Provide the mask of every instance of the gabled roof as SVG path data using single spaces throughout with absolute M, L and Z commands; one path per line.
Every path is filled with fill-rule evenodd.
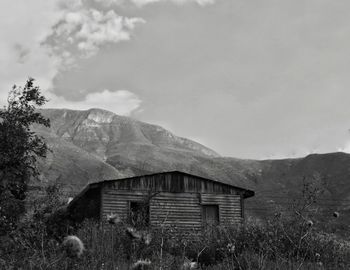
M 255 192 L 251 190 L 239 187 L 219 181 L 188 173 L 180 171 L 175 170 L 173 171 L 167 171 L 161 172 L 142 175 L 138 175 L 130 177 L 124 178 L 107 180 L 103 180 L 98 182 L 94 182 L 89 184 L 76 196 L 74 198 L 69 204 L 68 207 L 71 205 L 86 193 L 88 190 L 99 187 L 105 183 L 109 183 L 119 181 L 124 181 L 129 179 L 133 179 L 144 176 L 151 176 L 165 174 L 175 174 L 173 173 L 181 174 L 186 176 L 195 177 L 204 180 L 217 183 L 234 188 L 238 190 L 243 191 L 244 197 L 244 198 L 248 198 L 254 196 Z

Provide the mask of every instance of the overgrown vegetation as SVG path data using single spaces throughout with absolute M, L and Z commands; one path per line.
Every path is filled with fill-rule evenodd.
M 29 78 L 23 87 L 19 87 L 15 85 L 9 93 L 7 107 L 0 111 L 0 206 L 0 235 L 6 233 L 16 227 L 19 217 L 24 211 L 24 201 L 29 181 L 38 175 L 36 164 L 37 157 L 45 157 L 47 149 L 46 143 L 42 138 L 31 131 L 31 125 L 37 124 L 45 126 L 49 126 L 49 120 L 44 118 L 36 109 L 44 105 L 47 100 L 41 93 L 39 87 L 34 85 L 34 79 Z
M 244 226 L 208 228 L 201 233 L 191 232 L 183 233 L 175 227 L 136 228 L 133 224 L 125 223 L 115 214 L 108 216 L 103 224 L 88 219 L 81 224 L 75 224 L 66 221 L 68 217 L 65 211 L 66 201 L 61 199 L 60 189 L 54 186 L 46 188 L 46 195 L 31 201 L 32 207 L 20 221 L 16 229 L 0 240 L 0 261 L 1 269 L 105 269 L 206 269 L 210 270 L 239 269 L 350 269 L 350 243 L 340 239 L 335 235 L 322 233 L 319 229 L 318 224 L 312 218 L 312 205 L 315 200 L 314 195 L 315 190 L 309 186 L 304 187 L 304 201 L 296 204 L 292 212 L 287 215 L 277 211 L 274 217 L 266 221 L 248 220 Z M 82 241 L 84 248 L 80 256 L 80 250 L 70 251 L 62 244 L 66 235 L 73 235 Z
M 46 102 L 38 87 L 33 86 L 33 79 L 29 79 L 24 88 L 14 87 L 10 95 L 8 108 L 0 112 L 0 181 L 0 269 L 10 270 L 17 269 L 52 269 L 62 270 L 67 269 L 96 270 L 157 269 L 161 270 L 198 269 L 216 270 L 237 269 L 245 270 L 256 269 L 350 269 L 350 242 L 339 238 L 334 234 L 324 233 L 321 228 L 325 226 L 318 223 L 314 216 L 314 211 L 320 191 L 312 182 L 305 182 L 300 199 L 294 202 L 287 212 L 276 209 L 274 217 L 266 220 L 248 220 L 244 226 L 220 227 L 203 228 L 201 232 L 190 231 L 184 232 L 175 227 L 166 226 L 150 227 L 146 219 L 139 220 L 135 218 L 124 222 L 115 212 L 108 215 L 102 223 L 92 220 L 86 220 L 78 225 L 66 210 L 67 201 L 59 186 L 55 185 L 46 187 L 39 196 L 26 191 L 29 180 L 38 174 L 35 164 L 36 158 L 45 156 L 47 149 L 45 142 L 29 130 L 33 123 L 49 126 L 49 122 L 34 110 Z M 330 218 L 336 219 L 340 214 L 336 212 Z M 135 211 L 143 211 L 136 204 Z

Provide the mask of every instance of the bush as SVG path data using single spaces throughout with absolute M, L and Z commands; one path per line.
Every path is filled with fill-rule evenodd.
M 184 269 L 184 261 L 198 262 L 202 269 L 314 269 L 321 269 L 321 265 L 327 269 L 350 269 L 350 246 L 348 242 L 342 241 L 331 235 L 320 233 L 304 224 L 303 235 L 299 234 L 301 228 L 290 226 L 290 221 L 286 221 L 282 218 L 264 223 L 250 222 L 245 227 L 219 227 L 201 234 L 176 232 L 176 228 L 164 228 L 150 229 L 146 231 L 137 231 L 137 237 L 131 237 L 127 232 L 128 224 L 101 224 L 90 220 L 86 221 L 75 231 L 75 235 L 84 243 L 85 249 L 80 258 L 70 258 L 62 248 L 62 241 L 58 241 L 49 234 L 45 226 L 34 225 L 29 222 L 8 237 L 2 239 L 1 247 L 4 269 L 67 269 L 126 269 L 139 260 L 151 260 L 152 269 Z M 152 233 L 152 240 L 147 244 L 144 237 L 145 233 Z
M 277 211 L 273 218 L 265 221 L 249 219 L 244 226 L 216 227 L 203 229 L 203 231 L 190 231 L 184 232 L 175 226 L 143 227 L 135 227 L 122 221 L 116 214 L 108 215 L 108 222 L 99 223 L 93 220 L 86 220 L 80 224 L 72 223 L 65 208 L 65 202 L 56 185 L 46 188 L 46 195 L 28 201 L 27 213 L 12 231 L 2 236 L 0 240 L 0 268 L 5 270 L 16 269 L 79 269 L 83 270 L 96 269 L 104 270 L 115 269 L 128 269 L 134 266 L 135 269 L 161 269 L 165 270 L 196 269 L 222 270 L 233 269 L 350 269 L 350 243 L 340 239 L 337 235 L 322 232 L 319 225 L 306 210 L 304 203 L 287 215 Z M 62 245 L 64 237 L 72 234 L 79 246 L 79 256 L 72 256 L 71 252 L 67 252 L 67 245 Z

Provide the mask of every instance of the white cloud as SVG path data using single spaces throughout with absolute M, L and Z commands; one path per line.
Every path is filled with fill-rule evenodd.
M 214 4 L 215 0 L 169 0 L 171 1 L 178 4 L 184 4 L 192 2 L 196 3 L 201 6 L 209 5 L 210 4 Z M 132 0 L 135 1 L 142 2 L 142 0 Z
M 65 10 L 77 10 L 83 7 L 83 0 L 58 0 L 57 3 L 60 9 Z
M 0 6 L 0 106 L 6 103 L 7 94 L 13 84 L 23 85 L 26 79 L 30 76 L 35 78 L 43 91 L 51 88 L 53 80 L 62 69 L 69 67 L 82 55 L 86 57 L 94 55 L 105 43 L 115 43 L 130 39 L 132 31 L 137 23 L 144 22 L 141 18 L 130 18 L 121 16 L 112 11 L 101 11 L 89 8 L 86 3 L 81 0 L 38 0 L 34 1 L 20 0 L 16 1 L 2 0 Z
M 55 58 L 49 55 L 45 48 L 40 45 L 40 43 L 46 35 L 50 33 L 50 28 L 60 15 L 56 8 L 55 1 L 39 0 L 28 3 L 28 1 L 24 0 L 13 1 L 9 0 L 4 0 L 0 2 L 0 37 L 0 104 L 4 104 L 6 99 L 7 94 L 13 84 L 23 84 L 28 76 L 33 76 L 39 81 L 42 88 L 47 88 L 51 86 L 52 79 L 56 74 L 57 66 L 57 62 Z
M 48 38 L 48 42 L 52 47 L 54 53 L 59 55 L 65 59 L 70 59 L 72 52 L 78 53 L 81 56 L 89 57 L 97 53 L 101 46 L 107 43 L 115 43 L 129 40 L 131 36 L 131 31 L 135 28 L 136 24 L 146 22 L 140 18 L 130 18 L 121 16 L 117 14 L 112 10 L 105 12 L 94 9 L 88 9 L 84 8 L 76 11 L 67 12 L 59 22 L 54 27 L 54 32 Z M 69 52 L 69 58 L 64 56 Z
M 337 151 L 346 153 L 350 153 L 350 141 L 348 141 L 344 144 L 345 145 L 337 149 Z
M 141 18 L 119 16 L 115 11 L 104 8 L 99 9 L 96 5 L 92 9 L 91 2 L 83 0 L 38 0 L 34 1 L 20 0 L 15 1 L 9 0 L 1 0 L 0 6 L 0 106 L 6 103 L 7 94 L 13 84 L 23 85 L 28 76 L 34 77 L 44 93 L 52 87 L 53 80 L 62 70 L 71 68 L 79 57 L 90 57 L 94 55 L 106 44 L 111 44 L 129 40 L 135 27 L 140 23 L 146 22 Z M 214 0 L 168 0 L 176 3 L 195 2 L 201 5 L 212 3 Z M 165 0 L 126 0 L 140 6 L 154 2 L 167 1 Z M 107 4 L 122 4 L 125 0 L 93 0 L 97 2 Z
M 120 5 L 124 3 L 126 1 L 124 0 L 93 0 L 96 2 L 101 4 L 105 6 L 116 5 Z
M 160 2 L 171 2 L 177 4 L 196 3 L 201 6 L 203 6 L 216 3 L 215 2 L 215 0 L 96 0 L 94 1 L 102 4 L 106 6 L 115 5 L 120 5 L 128 1 L 140 7 L 150 4 Z
M 78 101 L 69 101 L 61 97 L 52 96 L 51 99 L 49 96 L 50 101 L 47 107 L 54 108 L 63 108 L 81 110 L 85 110 L 93 108 L 99 108 L 114 112 L 114 113 L 127 116 L 139 108 L 142 102 L 140 98 L 132 92 L 125 90 L 111 91 L 106 89 L 101 92 L 90 93 L 86 96 L 84 100 Z

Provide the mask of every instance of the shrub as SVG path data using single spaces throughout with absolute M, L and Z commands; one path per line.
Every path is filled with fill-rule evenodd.
M 318 222 L 308 213 L 306 204 L 300 204 L 287 215 L 277 211 L 274 217 L 265 221 L 249 219 L 244 226 L 214 227 L 208 227 L 200 231 L 189 231 L 185 232 L 174 226 L 144 227 L 126 223 L 116 215 L 112 214 L 108 216 L 108 222 L 100 223 L 93 220 L 86 220 L 80 224 L 73 224 L 68 221 L 69 216 L 65 210 L 64 203 L 57 186 L 47 188 L 44 196 L 31 200 L 26 215 L 22 217 L 17 227 L 0 238 L 0 269 L 79 269 L 83 270 L 96 269 L 106 270 L 113 269 L 160 269 L 164 270 L 195 269 L 219 270 L 236 269 L 350 269 L 350 242 L 340 239 L 338 235 L 322 232 Z M 63 240 L 66 235 L 75 235 L 67 238 Z M 83 246 L 85 250 L 82 254 Z
M 201 264 L 201 269 L 304 269 L 319 269 L 320 264 L 327 269 L 348 269 L 350 265 L 350 246 L 348 242 L 339 240 L 336 236 L 318 232 L 304 224 L 303 233 L 300 238 L 300 228 L 290 226 L 292 221 L 287 221 L 282 218 L 263 223 L 252 221 L 243 227 L 221 227 L 199 234 L 194 232 L 184 233 L 176 232 L 176 228 L 155 228 L 140 232 L 140 235 L 152 234 L 152 240 L 147 244 L 144 237 L 131 238 L 126 231 L 128 224 L 113 225 L 109 224 L 102 225 L 94 221 L 85 221 L 76 231 L 76 235 L 84 244 L 86 251 L 79 256 L 66 256 L 65 250 L 61 250 L 62 241 L 58 241 L 48 234 L 44 225 L 39 229 L 28 223 L 23 233 L 17 232 L 6 239 L 2 239 L 1 263 L 14 268 L 31 269 L 40 269 L 35 266 L 40 264 L 42 268 L 51 269 L 104 269 L 127 269 L 138 261 L 145 262 L 152 261 L 151 265 L 147 265 L 148 269 L 184 269 L 185 265 Z

